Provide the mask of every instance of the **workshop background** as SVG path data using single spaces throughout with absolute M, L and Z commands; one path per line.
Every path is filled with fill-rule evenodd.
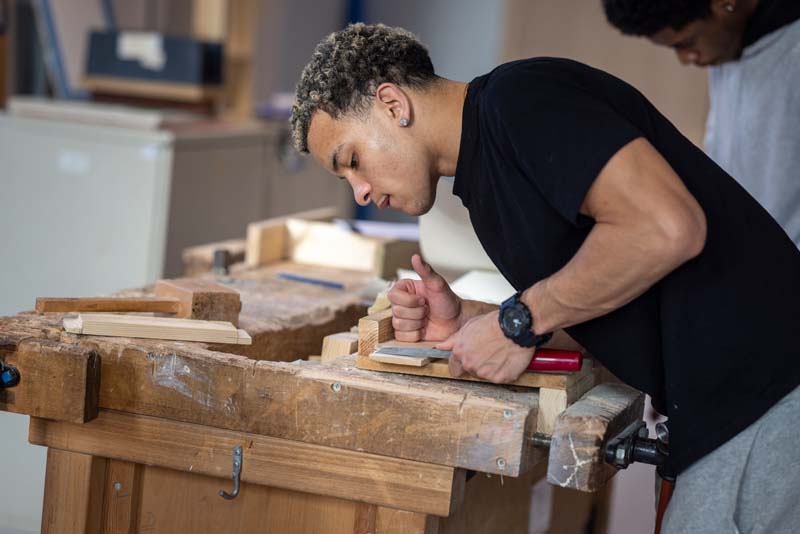
M 181 273 L 181 251 L 189 246 L 238 237 L 248 222 L 336 203 L 349 216 L 368 220 L 378 213 L 355 207 L 349 187 L 294 154 L 287 144 L 285 123 L 295 83 L 316 42 L 348 21 L 359 20 L 402 26 L 416 33 L 428 46 L 439 75 L 466 82 L 504 61 L 537 55 L 570 57 L 611 72 L 636 86 L 696 144 L 702 141 L 707 105 L 706 75 L 700 69 L 681 67 L 669 50 L 634 42 L 606 24 L 599 0 L 201 0 L 0 0 L 0 190 L 5 201 L 0 212 L 0 271 L 0 316 L 31 308 L 36 296 L 46 294 L 104 294 L 126 287 L 135 287 Z M 143 84 L 112 83 L 103 72 L 102 56 L 89 69 L 89 45 L 105 36 L 132 29 L 223 43 L 226 75 L 221 89 L 160 94 Z M 20 534 L 40 531 L 46 448 L 27 444 L 28 417 L 0 412 L 0 534 Z M 653 468 L 636 464 L 614 480 L 608 532 L 623 534 L 651 531 L 653 519 Z M 99 102 L 142 106 L 142 112 L 115 115 L 102 112 Z M 154 111 L 153 103 L 173 108 L 171 112 Z M 416 222 L 402 216 L 386 216 L 397 222 Z M 73 106 L 51 107 L 55 99 Z M 124 224 L 133 217 L 141 224 Z

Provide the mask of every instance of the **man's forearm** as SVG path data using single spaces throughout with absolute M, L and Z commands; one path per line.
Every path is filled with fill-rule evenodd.
M 522 299 L 532 311 L 535 333 L 541 334 L 581 323 L 608 313 L 626 304 L 643 293 L 663 277 L 699 252 L 692 243 L 683 244 L 680 239 L 667 239 L 652 234 L 647 228 L 640 230 L 618 227 L 611 224 L 596 224 L 574 257 L 561 270 L 535 284 L 524 292 Z

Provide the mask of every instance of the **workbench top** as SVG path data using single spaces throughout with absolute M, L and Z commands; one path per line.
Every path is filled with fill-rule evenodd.
M 379 373 L 356 369 L 354 356 L 322 364 L 299 359 L 319 352 L 322 336 L 351 328 L 366 311 L 361 293 L 370 280 L 366 274 L 283 264 L 238 272 L 216 280 L 241 292 L 243 306 L 239 324 L 254 338 L 251 346 L 227 345 L 74 335 L 62 331 L 62 314 L 39 315 L 26 313 L 0 319 L 0 357 L 20 368 L 24 382 L 0 396 L 0 408 L 47 418 L 49 406 L 86 402 L 87 420 L 91 419 L 91 388 L 96 388 L 96 409 L 113 410 L 363 452 L 517 477 L 545 455 L 531 446 L 529 438 L 535 430 L 539 390 Z M 99 378 L 92 384 L 92 373 L 86 373 L 86 391 L 69 389 L 82 399 L 66 399 L 53 391 L 66 391 L 77 375 L 71 370 L 59 379 L 49 366 L 58 358 L 99 358 Z M 275 278 L 279 271 L 342 282 L 346 289 L 336 289 Z M 26 375 L 53 379 L 39 393 L 26 390 Z M 124 296 L 147 295 L 147 290 L 121 292 Z

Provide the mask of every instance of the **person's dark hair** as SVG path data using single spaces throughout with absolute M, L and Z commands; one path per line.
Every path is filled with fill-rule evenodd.
M 710 0 L 602 0 L 608 22 L 625 34 L 641 36 L 650 36 L 668 27 L 678 31 L 684 28 L 687 24 L 696 20 L 708 17 L 711 13 Z
M 393 28 L 380 24 L 370 25 L 356 23 L 330 35 L 317 45 L 310 61 L 304 68 L 296 88 L 295 100 L 290 121 L 294 146 L 299 152 L 308 153 L 307 137 L 312 116 L 318 110 L 323 110 L 335 118 L 348 113 L 360 113 L 368 110 L 377 88 L 381 83 L 388 82 L 417 89 L 422 88 L 437 79 L 428 51 L 412 33 L 400 28 Z

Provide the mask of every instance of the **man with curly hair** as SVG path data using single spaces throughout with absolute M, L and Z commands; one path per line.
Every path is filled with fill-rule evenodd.
M 357 202 L 419 215 L 431 209 L 440 176 L 455 176 L 453 191 L 469 211 L 471 223 L 490 258 L 518 292 L 499 307 L 458 298 L 436 271 L 415 255 L 411 260 L 421 280 L 400 280 L 390 292 L 396 338 L 404 341 L 430 340 L 451 351 L 450 370 L 455 377 L 465 372 L 498 383 L 512 382 L 526 369 L 535 349 L 563 329 L 619 378 L 652 396 L 657 411 L 669 417 L 670 454 L 666 470 L 679 474 L 672 505 L 667 510 L 665 532 L 733 532 L 737 524 L 746 532 L 800 532 L 797 502 L 800 461 L 794 442 L 800 403 L 800 313 L 800 252 L 767 212 L 716 164 L 677 131 L 638 91 L 615 77 L 571 60 L 536 58 L 504 64 L 466 84 L 438 77 L 425 48 L 408 31 L 379 25 L 354 24 L 325 38 L 316 48 L 298 83 L 291 121 L 295 146 L 351 185 Z
M 778 221 L 796 245 L 800 247 L 800 132 L 797 126 L 800 108 L 800 3 L 796 0 L 602 0 L 609 23 L 626 34 L 648 37 L 654 43 L 674 49 L 681 63 L 709 67 L 711 105 L 707 122 L 705 149 L 712 158 L 743 185 Z

